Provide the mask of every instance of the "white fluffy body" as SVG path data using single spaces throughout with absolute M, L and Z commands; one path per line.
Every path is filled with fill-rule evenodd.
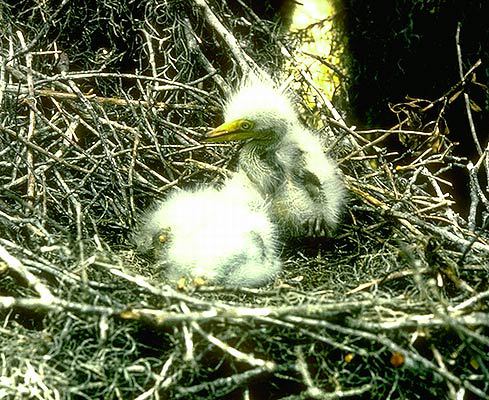
M 154 246 L 154 238 L 163 231 L 168 232 L 168 240 L 161 244 L 161 250 L 158 254 L 158 260 L 166 268 L 168 280 L 175 282 L 184 277 L 192 279 L 202 278 L 209 284 L 217 284 L 231 286 L 258 286 L 268 283 L 277 275 L 281 267 L 278 255 L 275 229 L 268 216 L 258 193 L 254 193 L 252 187 L 246 187 L 246 179 L 238 175 L 236 178 L 229 180 L 220 191 L 212 188 L 204 188 L 192 191 L 182 191 L 171 194 L 168 199 L 157 204 L 155 208 L 146 214 L 135 237 L 138 247 L 144 251 Z
M 280 150 L 278 156 L 286 160 L 288 157 L 292 169 L 286 169 L 284 184 L 275 194 L 273 202 L 274 210 L 278 224 L 283 227 L 289 236 L 316 235 L 315 231 L 323 229 L 326 235 L 332 234 L 338 224 L 346 202 L 346 195 L 344 185 L 339 171 L 335 162 L 323 152 L 321 142 L 314 134 L 301 127 L 292 132 L 289 137 L 290 142 Z M 298 181 L 298 175 L 302 174 L 301 170 L 309 171 L 318 179 L 319 187 L 312 189 L 305 189 L 304 182 Z M 289 147 L 293 148 L 298 147 L 301 152 L 301 162 L 289 155 L 295 151 L 286 151 Z M 307 175 L 303 179 L 308 180 Z
M 324 153 L 322 144 L 318 137 L 302 125 L 287 95 L 266 82 L 257 80 L 250 80 L 243 85 L 228 102 L 225 108 L 225 122 L 242 119 L 253 121 L 254 125 L 253 129 L 258 132 L 257 139 L 251 139 L 242 148 L 239 161 L 239 170 L 244 171 L 263 196 L 269 200 L 272 219 L 278 225 L 283 236 L 312 236 L 332 233 L 337 225 L 346 201 L 346 194 L 340 172 L 335 162 Z

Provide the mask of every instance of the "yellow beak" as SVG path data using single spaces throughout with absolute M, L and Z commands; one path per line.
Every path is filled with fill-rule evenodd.
M 244 120 L 239 119 L 233 121 L 227 122 L 208 132 L 204 141 L 209 142 L 220 142 L 238 140 L 242 140 L 250 138 L 254 136 L 255 132 L 252 130 L 244 130 L 242 127 Z

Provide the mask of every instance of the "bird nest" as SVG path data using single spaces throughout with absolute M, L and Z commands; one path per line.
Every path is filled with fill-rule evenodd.
M 489 237 L 481 227 L 489 210 L 487 197 L 488 149 L 474 164 L 452 154 L 453 146 L 441 129 L 446 101 L 463 87 L 468 75 L 435 101 L 410 100 L 409 115 L 391 130 L 353 130 L 293 58 L 294 37 L 282 34 L 275 24 L 260 19 L 241 0 L 229 6 L 220 2 L 147 0 L 139 2 L 43 2 L 3 3 L 0 64 L 0 172 L 0 398 L 203 398 L 284 399 L 362 397 L 369 398 L 488 397 L 489 363 L 488 307 Z M 351 195 L 341 227 L 333 238 L 300 240 L 282 244 L 283 274 L 271 285 L 258 289 L 213 287 L 196 285 L 166 286 L 163 273 L 148 260 L 136 255 L 129 238 L 138 216 L 147 207 L 176 187 L 185 188 L 199 184 L 214 185 L 232 170 L 236 146 L 201 144 L 202 133 L 219 122 L 223 95 L 247 70 L 282 65 L 287 57 L 296 93 L 304 95 L 299 103 L 304 120 L 317 125 L 319 134 L 335 133 L 328 150 L 337 157 Z M 444 174 L 454 168 L 469 176 L 471 205 L 466 221 L 455 212 Z M 388 139 L 409 145 L 410 151 L 385 148 Z M 415 111 L 425 129 L 408 130 Z

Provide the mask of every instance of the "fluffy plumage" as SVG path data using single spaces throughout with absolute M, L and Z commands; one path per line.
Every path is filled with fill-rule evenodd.
M 247 140 L 239 153 L 239 170 L 244 172 L 264 197 L 269 200 L 272 219 L 278 224 L 283 236 L 319 236 L 331 234 L 337 225 L 346 200 L 345 190 L 340 173 L 334 161 L 324 153 L 322 144 L 318 137 L 302 125 L 290 101 L 286 95 L 265 82 L 254 80 L 243 85 L 227 102 L 224 114 L 226 122 L 208 134 L 207 141 L 214 142 L 233 140 Z
M 275 228 L 268 217 L 261 197 L 251 185 L 247 183 L 247 177 L 238 175 L 234 178 L 227 181 L 221 190 L 210 188 L 203 188 L 192 191 L 182 191 L 173 193 L 164 201 L 157 204 L 143 217 L 138 230 L 134 236 L 136 243 L 141 251 L 154 250 L 157 260 L 166 270 L 166 275 L 171 282 L 176 282 L 183 277 L 192 279 L 201 278 L 207 283 L 231 286 L 258 286 L 268 283 L 277 275 L 281 267 L 278 254 Z

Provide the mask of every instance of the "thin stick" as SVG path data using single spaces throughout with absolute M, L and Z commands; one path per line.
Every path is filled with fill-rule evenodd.
M 202 11 L 204 16 L 207 21 L 221 37 L 226 44 L 238 63 L 244 75 L 253 70 L 260 75 L 264 75 L 263 71 L 241 48 L 241 47 L 235 38 L 224 26 L 213 12 L 205 0 L 194 0 L 194 2 Z
M 26 148 L 27 180 L 27 202 L 31 207 L 34 203 L 36 192 L 34 169 L 34 161 L 32 152 L 30 148 Z M 27 73 L 27 84 L 29 97 L 28 102 L 35 102 L 33 77 L 32 72 L 32 56 L 28 49 L 22 33 L 21 31 L 16 31 L 17 35 L 21 44 L 21 46 L 25 54 Z M 29 143 L 31 141 L 35 131 L 35 114 L 31 107 L 29 113 L 29 124 L 26 139 Z
M 463 94 L 465 103 L 465 107 L 470 129 L 478 154 L 482 156 L 482 148 L 478 139 L 474 124 L 470 107 L 470 100 L 468 95 L 465 90 Z M 456 36 L 456 40 L 457 58 L 459 70 L 459 73 L 461 80 L 464 80 L 462 55 L 460 43 L 460 36 L 461 24 L 459 21 L 457 25 Z
M 203 330 L 197 322 L 193 321 L 189 323 L 191 327 L 211 343 L 233 357 L 238 361 L 247 363 L 253 367 L 258 367 L 265 368 L 266 370 L 271 372 L 277 368 L 275 362 L 259 359 L 249 354 L 242 352 L 231 346 L 230 346 L 213 335 L 208 333 Z M 191 311 L 188 307 L 184 302 L 180 302 L 180 306 L 185 313 L 189 313 Z
M 0 258 L 4 260 L 7 264 L 9 268 L 16 272 L 19 276 L 27 282 L 27 284 L 36 290 L 40 296 L 40 300 L 44 302 L 49 305 L 54 301 L 54 297 L 48 287 L 43 283 L 33 274 L 16 258 L 8 253 L 8 251 L 0 244 Z

